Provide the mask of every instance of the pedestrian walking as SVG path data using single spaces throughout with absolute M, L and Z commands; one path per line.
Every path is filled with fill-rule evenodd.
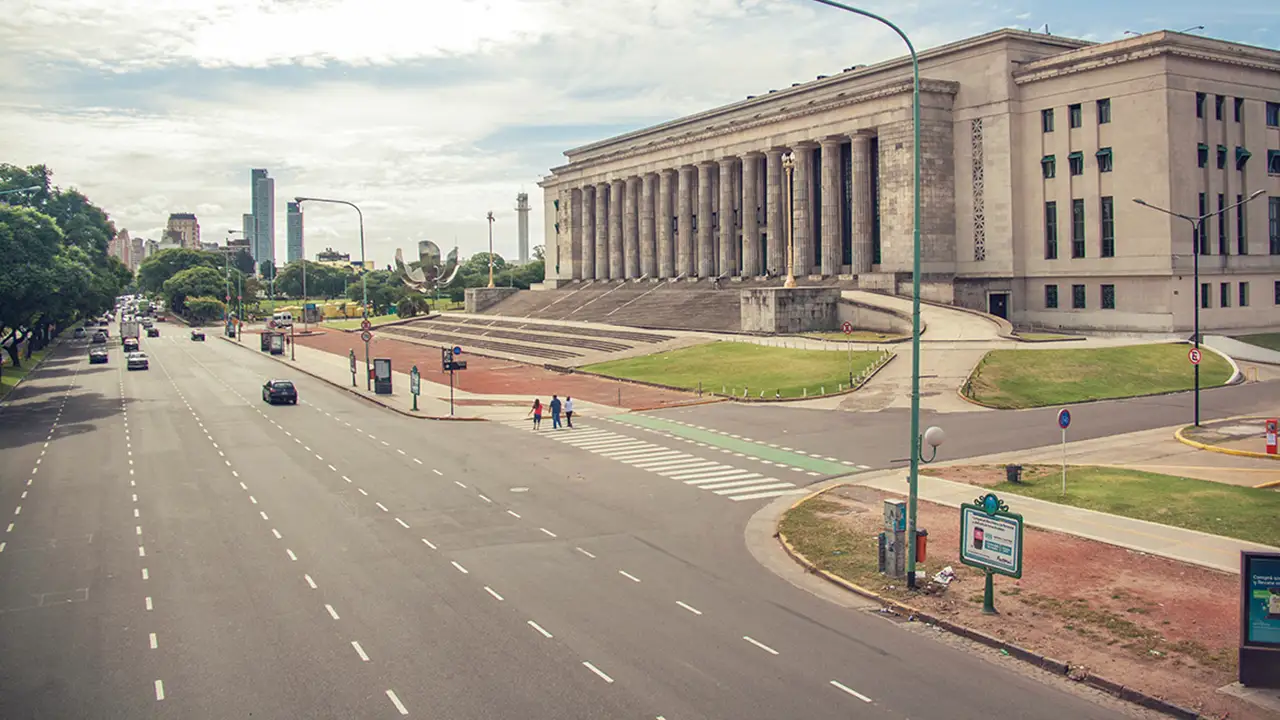
M 572 398 L 570 396 L 566 396 L 564 403 L 564 408 L 566 419 L 566 426 L 569 428 L 573 428 L 572 421 L 574 411 Z
M 532 406 L 530 413 L 533 419 L 533 429 L 536 430 L 540 429 L 540 425 L 542 414 L 542 405 L 539 399 L 535 399 Z
M 561 424 L 560 418 L 562 407 L 562 403 L 558 396 L 554 395 L 550 403 L 550 407 L 553 425 L 553 429 L 561 429 Z

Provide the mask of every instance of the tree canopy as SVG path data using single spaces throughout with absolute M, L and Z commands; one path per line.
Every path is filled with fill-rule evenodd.
M 206 251 L 183 248 L 169 248 L 158 252 L 145 259 L 140 265 L 138 271 L 138 285 L 146 292 L 160 292 L 167 281 L 179 272 L 194 267 L 202 266 L 222 271 L 226 264 L 226 259 L 220 254 Z
M 199 265 L 179 271 L 163 284 L 162 292 L 169 308 L 176 312 L 185 312 L 187 298 L 204 297 L 218 297 L 224 294 L 226 279 L 224 272 L 204 265 Z

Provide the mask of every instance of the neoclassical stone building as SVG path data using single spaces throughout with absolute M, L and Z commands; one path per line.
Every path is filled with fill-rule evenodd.
M 1165 31 L 1103 44 L 1006 29 L 921 52 L 922 266 L 925 298 L 1001 314 L 1016 323 L 1075 328 L 1165 330 L 1190 328 L 1194 300 L 1200 300 L 1205 327 L 1260 327 L 1280 321 L 1280 52 Z M 790 199 L 795 273 L 802 283 L 819 281 L 908 294 L 912 257 L 912 141 L 910 63 L 905 57 L 761 93 L 736 103 L 567 151 L 568 162 L 544 178 L 548 288 L 589 281 L 732 278 L 787 272 L 783 154 L 794 160 Z M 1191 225 L 1132 203 L 1133 197 L 1187 214 L 1212 213 L 1261 188 L 1265 194 L 1242 208 L 1208 218 L 1200 245 L 1201 287 L 1193 288 Z

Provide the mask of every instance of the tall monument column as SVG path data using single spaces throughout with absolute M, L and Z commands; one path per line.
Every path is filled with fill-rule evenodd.
M 821 274 L 828 277 L 838 275 L 842 265 L 842 216 L 842 190 L 840 181 L 843 137 L 835 136 L 824 138 L 821 142 L 821 244 Z
M 656 176 L 651 173 L 645 173 L 641 178 L 639 214 L 639 259 L 641 275 L 653 278 L 657 276 L 655 244 L 654 209 L 654 193 L 656 182 Z
M 598 280 L 609 280 L 609 258 L 610 250 L 608 209 L 609 205 L 609 183 L 602 182 L 595 185 L 594 201 L 595 217 L 595 228 L 594 277 Z
M 584 277 L 582 260 L 583 246 L 583 235 L 584 216 L 582 210 L 582 198 L 583 194 L 581 188 L 571 188 L 566 195 L 569 201 L 569 243 L 570 275 L 572 279 L 580 280 Z
M 595 209 L 595 187 L 589 184 L 581 187 L 581 219 L 582 227 L 580 277 L 584 280 L 589 280 L 595 277 L 596 214 Z
M 717 275 L 737 275 L 737 230 L 734 209 L 734 190 L 733 173 L 736 160 L 731 157 L 719 159 L 719 196 L 718 233 L 719 247 L 717 269 Z
M 623 217 L 625 184 L 623 180 L 617 179 L 612 181 L 610 186 L 609 229 L 610 242 L 609 255 L 610 279 L 624 279 Z
M 812 166 L 813 156 L 812 147 L 806 144 L 796 146 L 793 150 L 795 158 L 792 193 L 793 221 L 793 245 L 794 253 L 791 259 L 794 276 L 798 277 L 811 274 L 813 263 L 812 224 L 809 188 L 813 171 Z
M 776 275 L 786 275 L 786 221 L 785 217 L 786 207 L 783 194 L 783 173 L 782 158 L 785 151 L 779 147 L 766 151 L 766 192 L 765 211 L 766 225 L 766 247 L 765 270 Z
M 712 198 L 712 172 L 715 167 L 714 162 L 702 162 L 697 166 L 698 174 L 697 231 L 697 276 L 703 278 L 716 276 Z
M 681 166 L 678 172 L 678 207 L 677 258 L 676 267 L 677 275 L 683 274 L 687 277 L 696 277 L 696 241 L 693 226 L 696 168 L 692 166 Z
M 852 250 L 852 259 L 851 272 L 855 275 L 872 271 L 873 247 L 872 234 L 875 209 L 873 205 L 872 188 L 872 162 L 870 136 L 863 134 L 854 134 L 852 138 L 852 168 L 851 209 L 852 226 L 851 230 Z
M 658 182 L 655 223 L 656 227 L 656 261 L 658 277 L 665 279 L 676 276 L 673 249 L 672 216 L 671 200 L 673 191 L 672 182 L 674 173 L 670 170 L 661 170 L 658 176 Z
M 624 271 L 626 279 L 634 279 L 639 277 L 639 254 L 637 209 L 638 203 L 639 177 L 632 176 L 625 180 L 625 194 L 623 224 L 624 252 Z
M 761 156 L 757 153 L 747 153 L 742 160 L 742 207 L 741 211 L 742 223 L 742 273 L 746 278 L 761 275 L 759 246 L 758 183 Z

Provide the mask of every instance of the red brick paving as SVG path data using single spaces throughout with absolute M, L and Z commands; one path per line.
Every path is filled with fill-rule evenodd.
M 461 358 L 468 362 L 467 370 L 458 372 L 455 387 L 472 393 L 525 395 L 546 398 L 553 394 L 572 396 L 586 401 L 633 409 L 639 409 L 693 402 L 697 400 L 694 394 L 621 382 L 584 375 L 556 373 L 535 365 L 468 354 Z M 405 372 L 416 364 L 425 379 L 448 384 L 448 374 L 440 369 L 439 349 L 379 336 L 375 328 L 369 351 L 372 357 L 391 358 L 394 371 Z M 357 334 L 322 327 L 309 336 L 295 336 L 295 341 L 302 345 L 346 357 L 352 348 L 362 360 L 364 345 Z M 473 402 L 491 402 L 477 399 Z

